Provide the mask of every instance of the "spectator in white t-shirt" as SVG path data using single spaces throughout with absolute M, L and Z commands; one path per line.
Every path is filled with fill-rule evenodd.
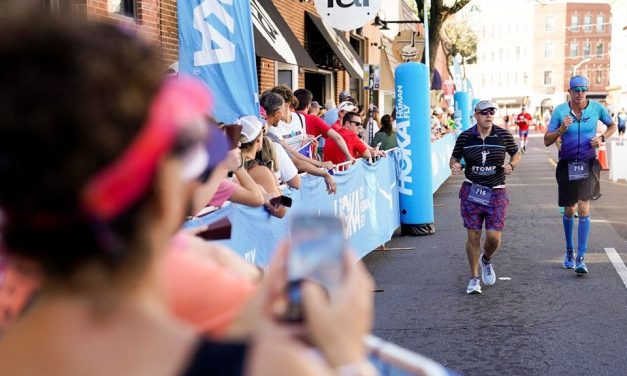
M 323 177 L 327 186 L 327 192 L 331 193 L 335 193 L 336 187 L 334 180 L 327 170 L 319 168 L 308 162 L 309 158 L 305 157 L 296 151 L 288 147 L 285 142 L 278 137 L 272 130 L 277 127 L 283 116 L 283 111 L 285 108 L 285 102 L 282 96 L 276 93 L 265 91 L 260 99 L 260 103 L 266 112 L 266 116 L 268 128 L 267 136 L 277 145 L 282 146 L 288 154 L 296 166 L 299 172 L 305 172 L 315 176 Z M 328 164 L 332 166 L 329 162 Z

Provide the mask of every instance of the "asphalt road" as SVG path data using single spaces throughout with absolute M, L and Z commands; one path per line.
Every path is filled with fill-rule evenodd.
M 493 259 L 496 275 L 500 278 L 494 286 L 483 286 L 483 295 L 465 294 L 469 273 L 465 250 L 465 233 L 459 213 L 458 191 L 462 181 L 462 176 L 451 177 L 435 194 L 436 234 L 423 237 L 394 237 L 387 247 L 416 247 L 409 251 L 376 251 L 367 256 L 365 262 L 382 292 L 375 293 L 376 313 L 374 334 L 429 357 L 465 375 L 627 375 L 627 289 L 604 248 L 614 248 L 623 261 L 627 261 L 627 184 L 607 181 L 607 172 L 603 173 L 602 198 L 591 205 L 591 232 L 586 260 L 590 274 L 583 277 L 562 268 L 564 242 L 561 217 L 557 207 L 557 190 L 552 162 L 556 157 L 555 147 L 546 148 L 539 137 L 530 138 L 528 150 L 517 169 L 507 180 L 510 203 L 502 246 Z

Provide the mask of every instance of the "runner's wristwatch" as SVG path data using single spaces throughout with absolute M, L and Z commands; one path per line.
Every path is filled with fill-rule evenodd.
M 605 142 L 605 136 L 603 135 L 601 135 L 601 142 Z

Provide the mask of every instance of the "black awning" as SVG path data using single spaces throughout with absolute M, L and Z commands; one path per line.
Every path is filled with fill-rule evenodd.
M 314 24 L 327 43 L 341 63 L 341 65 L 349 74 L 352 78 L 363 80 L 364 76 L 363 66 L 363 62 L 360 57 L 347 40 L 343 34 L 327 25 L 318 17 L 307 11 L 307 15 Z
M 303 47 L 273 4 L 271 0 L 250 0 L 251 10 L 254 29 L 255 51 L 257 56 L 265 57 L 270 59 L 311 69 L 317 70 L 317 66 Z

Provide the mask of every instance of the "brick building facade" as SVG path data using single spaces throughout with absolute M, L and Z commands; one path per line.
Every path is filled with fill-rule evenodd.
M 160 47 L 165 68 L 178 60 L 178 31 L 177 0 L 41 0 L 42 6 L 45 10 L 65 16 L 76 16 L 124 25 L 132 29 L 138 30 L 140 34 Z M 351 77 L 342 66 L 324 67 L 318 70 L 289 65 L 263 57 L 257 57 L 257 65 L 259 88 L 261 92 L 281 83 L 292 75 L 290 85 L 293 89 L 321 84 L 324 90 L 313 90 L 319 97 L 315 99 L 324 104 L 325 99 L 333 99 L 337 102 L 339 93 L 344 90 L 349 90 L 361 103 L 368 104 L 370 92 L 364 90 L 361 78 Z M 294 0 L 273 0 L 271 1 L 305 50 L 309 51 L 311 38 L 313 26 L 307 17 L 307 12 L 317 15 L 314 3 Z M 376 27 L 366 24 L 364 28 L 343 34 L 364 62 L 368 63 L 371 55 L 374 63 L 378 65 L 381 51 L 377 47 L 380 37 L 380 32 Z

